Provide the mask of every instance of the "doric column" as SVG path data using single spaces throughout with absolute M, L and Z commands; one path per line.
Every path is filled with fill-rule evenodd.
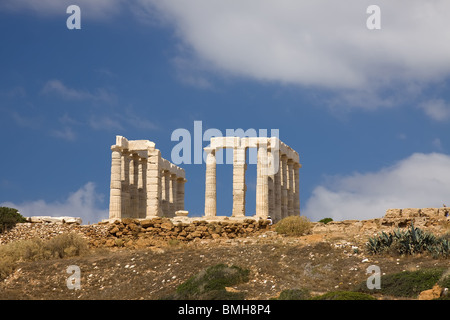
M 215 148 L 205 148 L 205 152 L 207 152 L 206 165 L 205 193 L 205 217 L 212 217 L 216 216 L 217 210 L 216 178 L 216 165 Z
M 274 183 L 275 176 L 273 168 L 275 164 L 271 163 L 274 161 L 272 151 L 270 147 L 268 150 L 268 204 L 268 214 L 272 219 L 274 218 L 275 202 L 275 181 Z
M 301 168 L 301 164 L 297 163 L 295 163 L 294 166 L 294 215 L 300 215 L 300 198 L 299 179 L 299 168 Z
M 147 162 L 147 158 L 139 158 L 138 169 L 138 196 L 139 200 L 138 205 L 139 218 L 145 218 L 146 216 L 146 182 Z
M 169 206 L 169 215 L 167 216 L 171 217 L 175 216 L 177 198 L 177 178 L 176 174 L 171 174 L 170 177 L 170 184 L 169 201 L 170 205 Z
M 180 210 L 184 210 L 184 185 L 187 180 L 184 178 L 178 178 L 177 181 L 177 190 L 176 207 L 176 211 Z
M 138 209 L 139 205 L 138 188 L 138 168 L 139 158 L 137 154 L 132 154 L 130 158 L 129 167 L 129 181 L 130 203 L 130 208 L 129 217 L 135 218 L 139 217 Z
M 170 172 L 167 170 L 162 170 L 161 173 L 162 178 L 161 181 L 162 194 L 161 195 L 161 205 L 162 211 L 164 216 L 168 216 L 170 211 Z
M 291 216 L 294 214 L 294 168 L 293 170 L 294 163 L 292 159 L 288 159 L 287 165 L 288 177 L 288 215 Z
M 129 180 L 129 173 L 130 159 L 129 155 L 128 150 L 123 150 L 122 153 L 121 171 L 122 189 L 122 215 L 121 213 L 122 218 L 127 218 L 129 217 L 130 207 L 130 203 Z
M 122 206 L 121 204 L 122 198 L 121 191 L 122 193 L 121 172 L 121 162 L 122 158 L 121 149 L 119 146 L 111 146 L 112 153 L 111 172 L 110 190 L 110 194 L 109 217 L 111 219 L 121 219 L 121 210 Z
M 246 188 L 245 179 L 246 165 L 246 148 L 235 147 L 233 151 L 233 204 L 232 217 L 241 217 L 245 216 L 245 200 Z
M 276 222 L 282 219 L 282 205 L 281 200 L 282 194 L 281 175 L 280 158 L 279 156 L 273 160 L 278 162 L 278 170 L 275 171 L 274 178 L 274 218 L 273 216 L 274 222 Z
M 284 218 L 288 216 L 288 194 L 287 187 L 288 183 L 287 164 L 287 157 L 284 153 L 280 158 L 280 166 L 281 176 L 280 174 L 281 182 L 281 218 Z
M 160 203 L 161 186 L 160 165 L 160 159 L 161 157 L 160 152 L 157 148 L 153 150 L 149 150 L 148 153 L 149 155 L 147 165 L 147 177 L 146 181 L 147 185 L 146 187 L 147 191 L 147 203 L 146 218 L 150 218 L 163 215 L 162 214 Z
M 256 217 L 266 218 L 269 214 L 269 208 L 268 203 L 269 199 L 268 178 L 268 166 L 267 143 L 259 142 L 257 152 L 257 175 L 256 198 Z

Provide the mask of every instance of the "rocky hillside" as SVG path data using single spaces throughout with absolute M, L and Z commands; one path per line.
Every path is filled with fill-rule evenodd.
M 75 232 L 87 239 L 91 248 L 88 254 L 76 257 L 28 262 L 19 262 L 14 272 L 0 283 L 0 299 L 161 299 L 173 293 L 179 285 L 198 272 L 209 266 L 221 263 L 238 266 L 250 270 L 249 281 L 226 289 L 244 293 L 245 299 L 268 299 L 276 297 L 284 290 L 298 288 L 307 288 L 314 296 L 337 290 L 350 290 L 368 279 L 366 271 L 369 265 L 378 265 L 383 275 L 406 271 L 426 270 L 431 268 L 448 268 L 448 259 L 434 259 L 427 255 L 405 256 L 372 256 L 367 254 L 364 245 L 368 238 L 382 231 L 387 231 L 413 223 L 440 236 L 450 231 L 448 217 L 417 216 L 413 217 L 389 217 L 363 221 L 339 221 L 326 224 L 314 223 L 309 234 L 303 236 L 289 237 L 278 234 L 273 227 L 264 222 L 256 222 L 250 219 L 241 223 L 228 221 L 214 222 L 199 221 L 189 224 L 178 224 L 162 218 L 140 221 L 128 219 L 111 223 L 91 225 L 31 223 L 19 224 L 7 233 L 0 236 L 0 244 L 35 238 L 48 239 L 62 233 Z M 79 266 L 81 273 L 81 290 L 70 290 L 67 286 L 67 268 L 71 265 Z M 400 299 L 396 297 L 374 293 L 378 299 Z

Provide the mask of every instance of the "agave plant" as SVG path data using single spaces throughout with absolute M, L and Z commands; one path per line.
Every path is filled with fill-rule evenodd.
M 445 237 L 438 238 L 431 233 L 423 231 L 422 229 L 414 227 L 411 223 L 410 229 L 403 231 L 398 229 L 388 234 L 384 232 L 379 233 L 378 236 L 368 239 L 366 246 L 370 254 L 377 254 L 391 249 L 398 254 L 403 255 L 413 255 L 417 253 L 421 253 L 427 251 L 431 253 L 435 257 L 441 256 L 446 257 L 450 256 L 450 244 L 449 240 L 444 238 Z

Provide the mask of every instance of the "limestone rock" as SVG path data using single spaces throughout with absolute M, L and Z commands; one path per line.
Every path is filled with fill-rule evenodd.
M 419 295 L 418 300 L 431 300 L 439 298 L 442 294 L 443 292 L 443 288 L 436 284 L 433 288 L 428 290 L 422 291 Z

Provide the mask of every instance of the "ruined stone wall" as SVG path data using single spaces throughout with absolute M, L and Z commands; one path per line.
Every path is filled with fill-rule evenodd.
M 173 223 L 170 219 L 157 217 L 158 218 L 140 220 L 138 219 L 122 219 L 108 224 L 109 237 L 102 244 L 108 246 L 124 246 L 131 245 L 144 246 L 154 240 L 166 240 L 191 241 L 197 239 L 218 239 L 220 238 L 229 239 L 245 237 L 269 230 L 269 221 L 265 220 L 260 220 L 246 219 L 242 221 L 228 221 L 224 220 L 220 221 L 208 222 L 203 220 L 195 221 L 188 223 Z

